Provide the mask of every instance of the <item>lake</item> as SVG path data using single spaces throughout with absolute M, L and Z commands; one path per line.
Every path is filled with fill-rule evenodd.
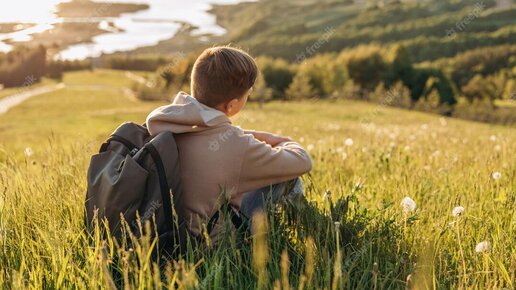
M 215 16 L 207 12 L 213 4 L 235 4 L 243 1 L 237 0 L 198 0 L 194 1 L 166 0 L 111 0 L 106 2 L 138 3 L 149 4 L 150 9 L 134 13 L 124 14 L 116 18 L 104 18 L 100 24 L 105 26 L 108 21 L 112 22 L 123 32 L 101 34 L 93 38 L 93 43 L 73 45 L 61 52 L 58 57 L 64 59 L 81 59 L 106 53 L 131 50 L 139 47 L 153 45 L 163 40 L 171 38 L 180 27 L 179 21 L 187 22 L 200 28 L 194 32 L 198 34 L 211 33 L 217 35 L 225 34 L 225 30 L 216 24 Z M 56 4 L 65 1 L 55 0 L 17 0 L 5 6 L 0 11 L 0 23 L 15 22 L 23 22 L 38 23 L 33 27 L 13 33 L 0 34 L 0 51 L 7 51 L 12 48 L 2 41 L 8 39 L 14 39 L 20 41 L 30 41 L 30 34 L 41 32 L 52 28 L 52 24 L 70 20 L 57 18 L 54 14 Z

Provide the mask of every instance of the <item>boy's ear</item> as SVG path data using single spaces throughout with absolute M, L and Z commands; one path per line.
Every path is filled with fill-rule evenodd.
M 225 108 L 227 113 L 232 113 L 232 111 L 238 101 L 238 99 L 233 99 L 227 103 Z

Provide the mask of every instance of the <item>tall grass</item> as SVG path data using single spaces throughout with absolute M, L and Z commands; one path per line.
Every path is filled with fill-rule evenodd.
M 292 136 L 309 148 L 315 164 L 313 172 L 304 178 L 308 202 L 301 211 L 294 211 L 288 203 L 257 217 L 253 222 L 255 234 L 247 240 L 227 234 L 218 246 L 189 252 L 184 261 L 167 261 L 159 265 L 149 258 L 152 240 L 130 249 L 118 249 L 112 241 L 95 238 L 91 244 L 83 231 L 83 204 L 85 196 L 85 175 L 89 159 L 100 143 L 122 120 L 142 122 L 147 112 L 159 103 L 142 103 L 125 98 L 121 90 L 126 84 L 122 74 L 104 71 L 66 75 L 64 80 L 70 87 L 59 92 L 34 98 L 0 117 L 0 270 L 0 286 L 7 289 L 116 288 L 131 288 L 270 289 L 427 289 L 514 289 L 516 279 L 516 176 L 515 129 L 474 123 L 352 102 L 286 103 L 270 103 L 262 109 L 251 105 L 234 122 L 247 128 L 267 130 Z M 408 195 L 418 205 L 414 211 L 405 212 L 399 202 Z M 460 216 L 452 216 L 452 210 L 456 205 L 466 208 Z M 483 240 L 490 245 L 481 249 L 474 249 Z M 374 123 L 361 124 L 364 114 Z M 87 87 L 98 82 L 106 87 Z M 500 172 L 501 178 L 493 178 L 493 172 Z

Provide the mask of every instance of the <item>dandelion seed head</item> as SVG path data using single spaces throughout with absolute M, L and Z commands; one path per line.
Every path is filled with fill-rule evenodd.
M 24 153 L 27 158 L 31 156 L 33 153 L 32 149 L 28 147 L 26 149 L 25 147 Z
M 307 144 L 307 149 L 308 151 L 312 151 L 313 150 L 315 146 L 313 144 L 309 144 L 308 146 Z
M 494 146 L 494 150 L 497 151 L 501 151 L 501 146 L 497 144 L 497 145 Z
M 441 125 L 443 126 L 447 126 L 447 120 L 443 117 L 442 116 L 439 120 Z
M 354 143 L 353 139 L 349 138 L 347 138 L 344 143 L 345 145 L 349 147 L 352 146 L 353 146 Z
M 503 175 L 499 172 L 493 172 L 492 175 L 492 179 L 496 180 L 500 180 L 502 176 Z
M 487 241 L 483 241 L 479 243 L 478 243 L 475 248 L 475 252 L 478 253 L 482 253 L 487 252 L 491 250 L 491 246 L 489 242 Z
M 453 207 L 452 214 L 455 217 L 461 216 L 465 209 L 465 208 L 461 206 L 458 206 L 454 208 Z
M 490 141 L 495 142 L 497 141 L 497 136 L 495 135 L 491 135 L 490 137 Z
M 416 209 L 416 205 L 415 201 L 411 198 L 410 197 L 406 197 L 402 200 L 401 205 L 402 207 L 404 212 L 407 213 L 412 212 Z

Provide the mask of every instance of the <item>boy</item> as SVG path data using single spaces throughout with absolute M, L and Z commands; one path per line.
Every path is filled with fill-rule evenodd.
M 311 159 L 304 149 L 289 138 L 275 135 L 266 132 L 246 131 L 232 125 L 229 118 L 235 115 L 244 107 L 258 74 L 258 68 L 253 58 L 239 49 L 224 46 L 211 48 L 204 51 L 195 62 L 191 77 L 191 96 L 181 92 L 175 97 L 173 103 L 156 109 L 147 118 L 147 126 L 150 133 L 155 135 L 163 131 L 170 131 L 175 133 L 180 158 L 181 174 L 181 181 L 183 185 L 182 206 L 185 212 L 188 227 L 193 234 L 199 236 L 210 219 L 220 208 L 226 198 L 234 209 L 249 219 L 254 213 L 264 207 L 264 199 L 271 198 L 276 203 L 289 185 L 294 188 L 287 194 L 288 199 L 303 194 L 301 182 L 298 177 L 311 170 Z M 217 223 L 212 229 L 208 229 L 211 239 L 216 241 L 221 223 Z

